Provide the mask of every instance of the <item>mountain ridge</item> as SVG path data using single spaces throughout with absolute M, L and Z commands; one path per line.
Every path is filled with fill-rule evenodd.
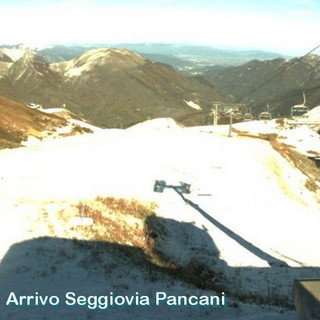
M 311 108 L 320 104 L 319 80 L 320 78 L 320 56 L 316 55 L 309 55 L 303 58 L 296 58 L 289 60 L 279 58 L 274 60 L 262 61 L 254 60 L 240 66 L 211 69 L 203 75 L 208 81 L 226 94 L 232 96 L 236 101 L 244 103 L 249 107 L 258 112 L 265 109 L 269 103 L 271 112 L 276 116 L 286 116 L 290 115 L 290 107 L 303 101 L 302 94 L 305 93 L 307 98 L 306 104 Z
M 253 59 L 266 60 L 273 59 L 279 57 L 287 58 L 289 57 L 278 53 L 256 50 L 241 50 L 221 49 L 210 46 L 185 44 L 155 43 L 112 43 L 110 44 L 100 43 L 98 44 L 76 45 L 59 45 L 39 50 L 39 52 L 51 62 L 59 62 L 72 59 L 88 50 L 104 47 L 109 48 L 117 48 L 130 50 L 143 56 L 154 62 L 159 62 L 172 65 L 175 69 L 188 74 L 193 74 L 206 71 L 207 67 L 214 65 L 240 65 Z
M 79 114 L 101 126 L 114 127 L 125 127 L 155 117 L 172 117 L 179 122 L 183 119 L 189 119 L 184 125 L 196 125 L 208 123 L 209 112 L 212 107 L 212 101 L 235 102 L 245 103 L 256 115 L 270 106 L 273 116 L 289 116 L 291 106 L 300 103 L 303 91 L 307 96 L 307 105 L 312 106 L 318 105 L 320 99 L 318 79 L 320 71 L 318 55 L 311 55 L 301 58 L 288 59 L 284 57 L 266 60 L 253 59 L 243 64 L 234 66 L 207 66 L 204 60 L 197 61 L 197 69 L 191 64 L 185 65 L 182 59 L 175 58 L 172 62 L 180 65 L 179 69 L 188 68 L 189 74 L 196 73 L 192 77 L 183 71 L 177 73 L 177 67 L 151 60 L 136 52 L 121 48 L 96 48 L 88 50 L 67 61 L 51 63 L 47 56 L 42 56 L 46 51 L 30 51 L 20 46 L 16 48 L 6 48 L 7 52 L 11 51 L 12 62 L 0 62 L 0 93 L 23 102 L 33 101 L 51 107 L 66 105 L 74 112 Z M 181 47 L 162 44 L 140 44 L 151 52 L 157 45 L 159 52 L 169 47 L 168 55 Z M 65 50 L 70 55 L 70 50 L 79 53 L 88 47 L 54 47 L 50 50 Z M 194 104 L 201 106 L 196 112 L 189 107 Z M 201 47 L 191 52 L 201 51 Z
M 151 61 L 140 55 L 124 49 L 112 48 L 91 49 L 72 60 L 51 64 L 37 52 L 25 52 L 23 56 L 11 63 L 0 79 L 0 93 L 25 103 L 34 102 L 47 107 L 53 107 L 65 105 L 72 111 L 80 115 L 99 126 L 112 127 L 116 126 L 126 127 L 151 118 L 166 117 L 172 117 L 178 121 L 185 118 L 189 119 L 184 124 L 189 125 L 204 124 L 205 115 L 198 110 L 191 108 L 189 101 L 201 106 L 204 110 L 208 110 L 213 100 L 221 99 L 223 95 L 208 82 L 183 75 L 175 70 L 171 66 Z

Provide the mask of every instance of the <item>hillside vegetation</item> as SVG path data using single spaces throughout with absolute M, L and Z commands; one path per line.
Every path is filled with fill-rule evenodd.
M 274 117 L 285 116 L 289 116 L 291 106 L 303 103 L 303 91 L 306 95 L 306 105 L 312 108 L 320 104 L 320 92 L 319 88 L 320 70 L 320 56 L 316 55 L 309 55 L 302 60 L 295 58 L 290 60 L 278 59 L 263 61 L 254 60 L 240 66 L 223 68 L 215 68 L 205 74 L 205 76 L 211 84 L 222 90 L 226 94 L 232 96 L 236 101 L 246 103 L 256 114 L 261 111 L 266 111 L 268 103 Z

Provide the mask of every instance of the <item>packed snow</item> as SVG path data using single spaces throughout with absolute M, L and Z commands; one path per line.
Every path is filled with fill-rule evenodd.
M 18 149 L 0 151 L 0 198 L 1 230 L 0 253 L 1 311 L 5 319 L 43 318 L 58 319 L 124 319 L 164 319 L 279 320 L 297 320 L 298 316 L 292 307 L 291 295 L 293 278 L 320 277 L 319 241 L 320 209 L 320 194 L 305 188 L 307 177 L 273 149 L 268 141 L 240 135 L 239 131 L 252 133 L 277 133 L 281 141 L 304 153 L 320 151 L 319 135 L 312 130 L 303 127 L 294 129 L 280 128 L 277 123 L 256 121 L 234 125 L 237 130 L 229 137 L 229 126 L 183 128 L 171 119 L 157 119 L 140 124 L 125 130 L 111 129 L 97 130 L 92 134 L 50 140 Z M 150 270 L 140 266 L 128 255 L 108 243 L 102 252 L 97 244 L 80 244 L 77 251 L 70 232 L 62 225 L 56 237 L 38 239 L 42 236 L 48 236 L 46 221 L 54 221 L 68 205 L 84 199 L 90 201 L 97 196 L 112 196 L 158 203 L 157 216 L 185 227 L 190 233 L 173 228 L 162 248 L 164 254 L 179 261 L 201 260 L 202 266 L 215 274 L 216 291 L 197 288 L 167 274 Z M 152 297 L 158 292 L 176 295 L 201 296 L 225 293 L 228 303 L 224 306 L 158 306 L 114 307 L 92 310 L 83 306 L 69 307 L 65 305 L 55 306 L 5 307 L 5 302 L 10 292 L 22 295 L 53 295 L 61 297 L 71 291 L 83 295 L 108 295 L 112 292 L 128 296 L 146 295 Z M 167 185 L 178 186 L 182 181 L 191 185 L 191 194 L 184 194 L 184 200 L 173 188 L 167 188 L 161 193 L 152 192 L 155 180 L 165 180 Z M 129 251 L 134 255 L 137 249 L 132 247 Z
M 194 102 L 192 101 L 188 101 L 184 100 L 185 103 L 192 108 L 198 110 L 202 110 L 201 106 L 200 106 Z
M 316 106 L 306 113 L 306 117 L 311 120 L 314 121 L 320 121 L 320 106 Z

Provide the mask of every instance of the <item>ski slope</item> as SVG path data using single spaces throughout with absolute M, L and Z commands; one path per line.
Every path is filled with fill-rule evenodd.
M 147 307 L 127 307 L 93 311 L 84 307 L 1 307 L 4 318 L 23 319 L 26 311 L 34 319 L 43 317 L 77 319 L 86 316 L 91 319 L 103 319 L 108 314 L 112 319 L 135 318 L 160 319 L 174 315 L 174 319 L 248 319 L 255 320 L 298 319 L 296 312 L 290 308 L 293 279 L 299 277 L 319 277 L 320 258 L 318 252 L 320 216 L 320 194 L 305 188 L 307 177 L 273 149 L 268 141 L 239 135 L 235 132 L 229 138 L 227 126 L 183 128 L 170 119 L 156 119 L 125 130 L 98 130 L 92 134 L 29 143 L 27 147 L 0 151 L 0 205 L 1 231 L 0 252 L 2 259 L 0 266 L 0 280 L 3 284 L 0 294 L 1 306 L 9 293 L 14 290 L 24 295 L 38 292 L 62 296 L 67 291 L 77 291 L 86 294 L 104 294 L 114 291 L 124 295 L 139 292 L 152 296 L 159 290 L 179 294 L 207 294 L 212 291 L 200 290 L 170 276 L 156 273 L 152 276 L 110 245 L 100 258 L 100 263 L 84 269 L 83 264 L 95 249 L 74 249 L 71 230 L 61 225 L 52 233 L 48 232 L 47 221 L 54 224 L 60 212 L 70 204 L 84 199 L 89 202 L 97 196 L 112 196 L 158 203 L 157 216 L 187 226 L 188 234 L 182 242 L 172 229 L 162 252 L 181 264 L 198 258 L 206 268 L 216 273 L 215 284 L 223 289 L 228 297 L 229 305 L 222 307 Z M 252 133 L 278 133 L 280 141 L 289 141 L 293 148 L 303 153 L 320 151 L 319 136 L 313 130 L 280 128 L 273 122 L 254 122 L 235 125 L 235 129 Z M 184 182 L 191 184 L 191 193 L 185 195 L 185 200 L 170 187 L 162 193 L 152 192 L 155 180 L 163 180 L 174 186 Z M 50 236 L 48 240 L 36 240 L 44 236 Z M 60 258 L 61 252 L 70 260 Z M 207 243 L 205 247 L 195 244 Z

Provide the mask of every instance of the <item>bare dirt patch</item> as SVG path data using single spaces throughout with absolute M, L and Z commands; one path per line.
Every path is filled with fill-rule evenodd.
M 145 203 L 132 199 L 130 200 L 121 198 L 117 199 L 113 197 L 98 197 L 93 200 L 70 204 L 63 209 L 48 215 L 48 230 L 50 235 L 70 238 L 80 240 L 100 241 L 120 244 L 137 247 L 147 250 L 147 242 L 144 227 L 145 218 L 149 216 L 155 215 L 156 203 Z M 82 225 L 80 221 L 91 221 L 92 223 Z

